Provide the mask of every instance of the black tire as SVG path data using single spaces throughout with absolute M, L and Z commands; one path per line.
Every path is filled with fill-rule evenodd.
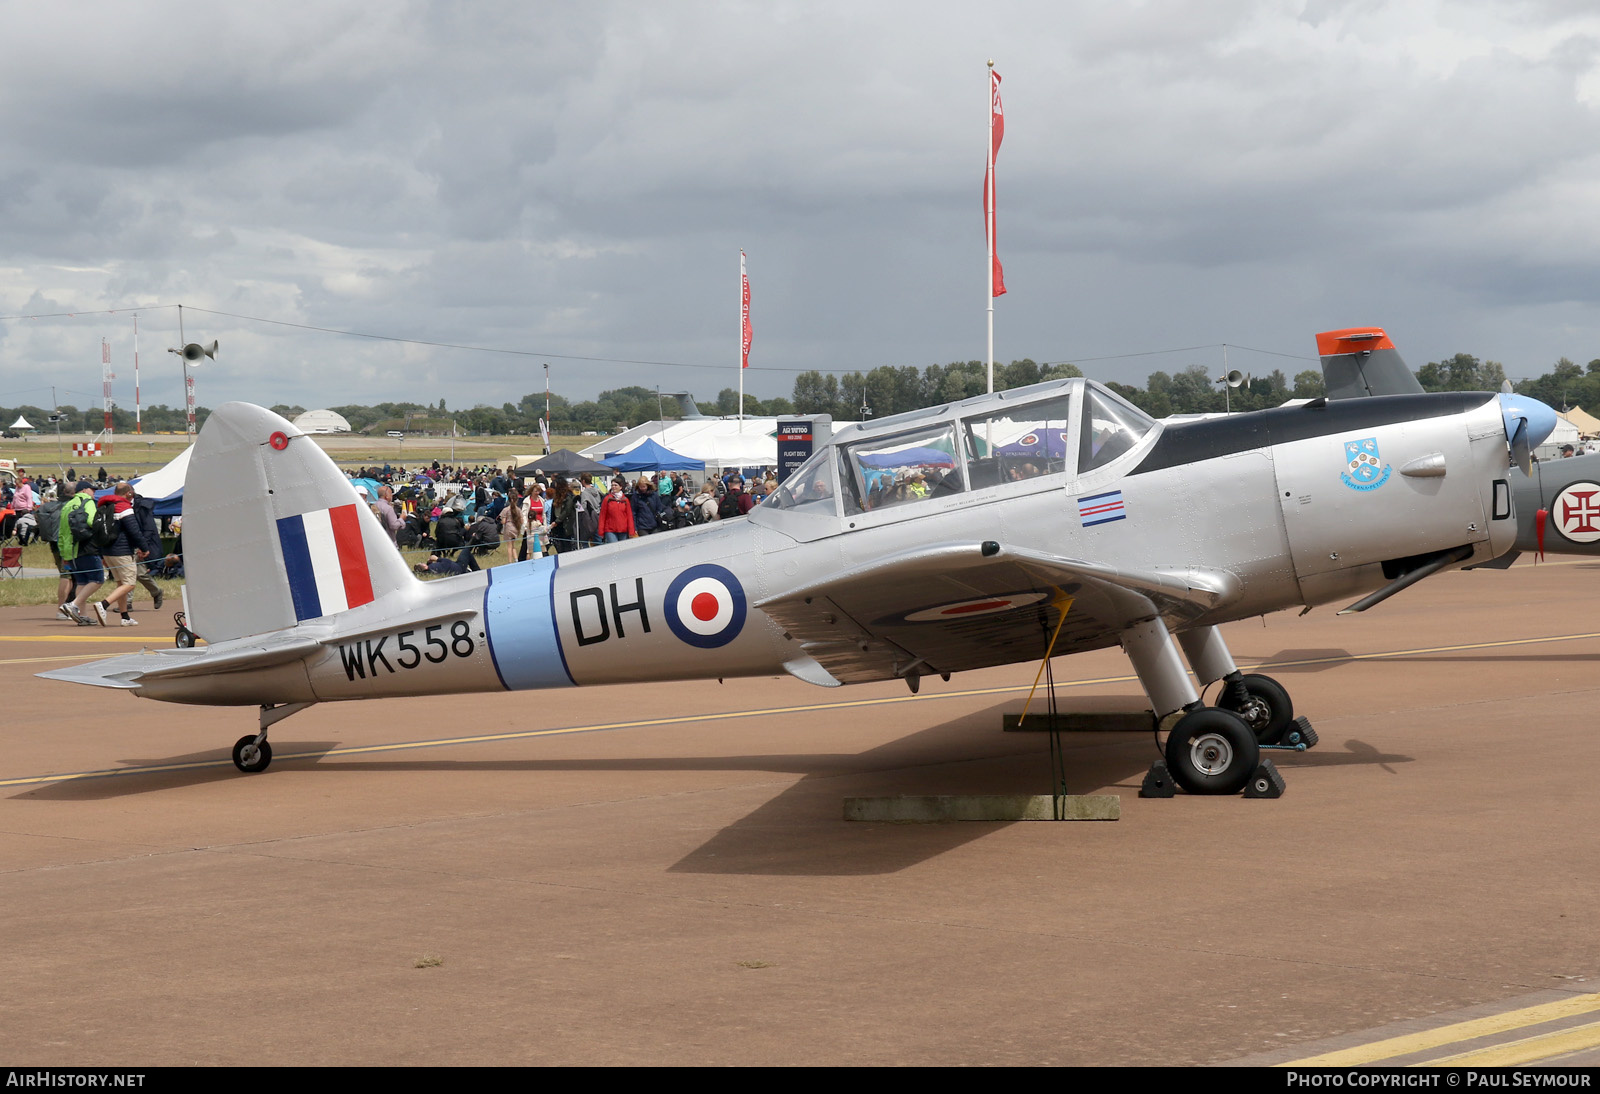
M 1259 745 L 1274 745 L 1280 743 L 1295 718 L 1292 703 L 1286 690 L 1271 677 L 1257 674 L 1246 674 L 1240 679 L 1249 697 L 1242 703 L 1238 702 L 1230 685 L 1225 680 L 1216 705 L 1239 715 L 1251 729 Z
M 247 773 L 257 773 L 265 770 L 270 764 L 272 757 L 272 750 L 269 742 L 265 740 L 256 745 L 256 735 L 252 734 L 240 738 L 233 747 L 232 758 L 238 770 Z
M 1241 791 L 1259 764 L 1259 747 L 1253 732 L 1240 716 L 1230 711 L 1203 707 L 1184 715 L 1169 734 L 1165 752 L 1168 770 L 1179 785 L 1192 794 L 1233 794 Z
M 180 628 L 176 631 L 174 640 L 176 648 L 185 649 L 194 647 L 195 642 L 195 637 L 193 633 L 185 628 Z

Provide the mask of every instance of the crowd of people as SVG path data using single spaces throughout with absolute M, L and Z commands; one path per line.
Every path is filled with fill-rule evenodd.
M 512 468 L 440 466 L 437 462 L 414 471 L 387 465 L 347 472 L 397 547 L 427 549 L 430 554 L 413 568 L 423 574 L 451 574 L 481 569 L 480 558 L 503 550 L 507 561 L 525 560 L 745 515 L 778 487 L 775 477 L 765 469 L 748 483 L 737 471 L 696 482 L 681 472 L 643 473 L 634 480 L 540 474 L 524 480 Z M 142 586 L 158 610 L 166 597 L 155 577 L 182 577 L 181 517 L 156 519 L 152 500 L 138 496 L 130 484 L 113 479 L 102 466 L 97 475 L 31 476 L 20 467 L 14 479 L 0 478 L 0 541 L 26 546 L 37 539 L 48 545 L 58 574 L 57 616 L 80 626 L 136 626 L 132 596 Z M 163 536 L 178 537 L 168 549 Z
M 13 481 L 0 481 L 0 539 L 23 547 L 37 539 L 48 544 L 58 575 L 57 616 L 81 626 L 109 626 L 114 618 L 123 627 L 138 625 L 132 613 L 132 594 L 141 585 L 150 595 L 156 610 L 163 606 L 164 592 L 153 578 L 181 566 L 181 553 L 165 551 L 153 501 L 137 496 L 129 482 L 111 482 L 103 466 L 96 479 L 78 478 L 72 469 L 62 480 L 51 476 L 31 477 L 21 468 Z M 94 600 L 110 572 L 112 592 Z
M 778 486 L 769 471 L 752 477 L 748 492 L 743 474 L 733 472 L 696 483 L 685 473 L 642 474 L 631 483 L 621 475 L 609 480 L 589 474 L 519 477 L 513 468 L 452 468 L 435 465 L 415 471 L 394 467 L 362 468 L 349 472 L 352 480 L 378 483 L 375 498 L 369 488 L 360 488 L 397 547 L 427 549 L 431 554 L 413 567 L 421 574 L 454 574 L 482 568 L 479 558 L 502 549 L 508 562 L 562 553 L 673 529 L 744 516 Z

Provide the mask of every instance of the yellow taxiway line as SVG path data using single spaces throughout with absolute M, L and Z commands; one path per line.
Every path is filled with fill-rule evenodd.
M 1339 1067 L 1364 1065 L 1479 1038 L 1524 1029 L 1550 1021 L 1600 1011 L 1600 994 L 1587 994 L 1383 1040 L 1276 1065 L 1282 1067 Z M 1509 1066 L 1600 1044 L 1600 1023 L 1591 1023 L 1575 1028 L 1494 1047 L 1428 1061 L 1424 1066 Z M 1511 1058 L 1514 1044 L 1525 1046 L 1522 1052 L 1529 1053 L 1532 1042 L 1549 1040 L 1548 1046 L 1518 1059 Z M 1557 1047 L 1556 1040 L 1570 1037 L 1571 1047 Z M 1506 1053 L 1504 1057 L 1489 1058 L 1496 1053 Z

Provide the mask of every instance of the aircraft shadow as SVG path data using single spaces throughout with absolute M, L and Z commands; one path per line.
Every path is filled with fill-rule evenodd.
M 969 843 L 1013 822 L 906 824 L 847 822 L 842 817 L 846 797 L 940 794 L 1046 794 L 1052 785 L 1046 733 L 1001 731 L 1001 715 L 1021 710 L 1015 698 L 915 731 L 865 752 L 529 760 L 493 760 L 325 758 L 340 742 L 276 740 L 274 764 L 306 769 L 379 774 L 397 771 L 578 772 L 724 771 L 785 772 L 801 776 L 798 781 L 720 831 L 668 869 L 672 872 L 708 874 L 847 876 L 895 873 Z M 26 789 L 11 796 L 16 800 L 93 801 L 241 778 L 224 750 L 213 749 L 179 756 L 126 758 L 130 774 L 74 779 Z M 1157 751 L 1149 733 L 1076 732 L 1063 735 L 1068 793 L 1136 790 Z M 1382 753 L 1367 743 L 1351 739 L 1336 753 L 1325 744 L 1308 753 L 1269 753 L 1280 768 L 1375 765 L 1388 769 L 1413 757 Z M 1063 696 L 1057 706 L 1062 713 L 1144 710 L 1144 696 Z M 219 765 L 174 771 L 146 770 L 151 767 L 193 763 Z
M 1340 648 L 1307 648 L 1303 649 L 1284 649 L 1265 658 L 1260 668 L 1246 667 L 1241 671 L 1289 674 L 1317 673 L 1339 667 L 1354 659 L 1350 651 Z M 1312 662 L 1299 665 L 1293 662 Z

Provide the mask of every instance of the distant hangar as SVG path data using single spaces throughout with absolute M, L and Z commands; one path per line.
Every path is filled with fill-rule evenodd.
M 347 433 L 353 431 L 350 423 L 342 416 L 332 410 L 324 409 L 306 411 L 294 418 L 292 424 L 303 432 L 308 434 Z

